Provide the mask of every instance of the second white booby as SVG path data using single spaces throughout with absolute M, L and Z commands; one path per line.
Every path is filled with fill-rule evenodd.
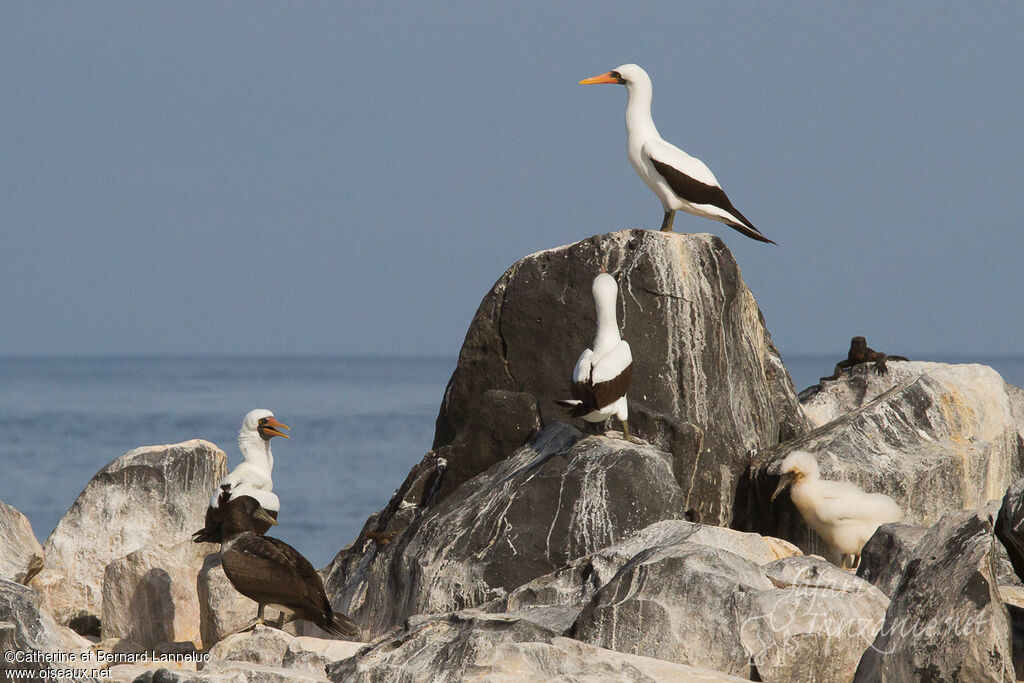
M 579 358 L 573 372 L 572 399 L 558 400 L 560 404 L 573 407 L 572 415 L 590 422 L 602 422 L 613 416 L 617 417 L 622 426 L 624 437 L 629 440 L 627 394 L 632 375 L 632 358 L 629 344 L 619 336 L 616 310 L 618 287 L 614 277 L 603 271 L 594 279 L 592 288 L 597 314 L 597 331 L 592 349 L 585 349 Z
M 291 429 L 276 419 L 270 410 L 256 409 L 246 414 L 238 435 L 238 444 L 244 460 L 222 479 L 216 492 L 212 495 L 206 514 L 204 527 L 193 534 L 193 542 L 221 542 L 220 529 L 224 516 L 224 504 L 238 495 L 251 495 L 276 521 L 280 507 L 279 498 L 272 492 L 273 484 L 272 478 L 273 456 L 270 441 L 275 436 L 290 438 L 280 429 Z M 270 526 L 257 522 L 257 533 L 265 533 Z
M 626 113 L 628 156 L 633 167 L 662 203 L 664 214 L 661 231 L 671 231 L 676 209 L 726 224 L 753 239 L 774 244 L 773 240 L 766 237 L 734 207 L 710 169 L 701 161 L 661 138 L 653 121 L 651 110 L 653 90 L 649 75 L 637 64 L 626 64 L 604 74 L 582 80 L 579 84 L 620 84 L 626 86 L 628 98 Z

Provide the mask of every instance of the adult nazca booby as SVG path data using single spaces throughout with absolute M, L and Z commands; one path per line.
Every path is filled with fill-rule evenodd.
M 628 410 L 626 394 L 632 377 L 632 358 L 629 344 L 619 336 L 616 310 L 618 287 L 614 277 L 603 271 L 593 281 L 592 288 L 597 314 L 597 330 L 593 347 L 584 350 L 575 365 L 571 390 L 573 398 L 555 401 L 560 404 L 573 407 L 572 415 L 590 422 L 602 422 L 613 416 L 617 417 L 622 426 L 624 438 L 630 439 L 628 424 Z
M 310 621 L 329 633 L 339 636 L 354 635 L 358 630 L 354 622 L 345 615 L 334 612 L 328 599 L 320 576 L 310 562 L 293 547 L 281 540 L 256 534 L 254 526 L 257 521 L 272 525 L 277 523 L 252 496 L 240 495 L 227 502 L 222 528 L 221 562 L 225 574 L 237 591 L 258 603 L 256 623 L 263 624 L 265 607 L 270 606 L 280 611 L 278 627 L 282 626 L 286 616 Z
M 780 464 L 781 478 L 771 498 L 772 501 L 789 486 L 791 500 L 807 524 L 824 540 L 842 554 L 843 568 L 847 567 L 847 558 L 851 557 L 850 568 L 859 566 L 861 550 L 881 524 L 899 521 L 904 517 L 903 511 L 892 497 L 879 493 L 868 493 L 852 482 L 821 480 L 817 461 L 809 452 L 795 451 L 785 457 Z
M 661 138 L 653 121 L 651 112 L 652 84 L 648 74 L 638 65 L 626 64 L 606 73 L 582 80 L 579 84 L 621 84 L 626 86 L 628 98 L 626 111 L 627 149 L 629 160 L 642 179 L 661 201 L 664 211 L 661 231 L 671 231 L 676 209 L 724 223 L 753 239 L 774 244 L 734 207 L 710 169 L 701 161 Z
M 222 479 L 218 488 L 211 498 L 206 514 L 204 527 L 193 534 L 194 542 L 220 542 L 220 526 L 224 516 L 223 505 L 237 495 L 248 495 L 254 497 L 267 512 L 276 520 L 280 509 L 280 501 L 272 491 L 273 485 L 272 477 L 273 457 L 270 441 L 275 436 L 290 438 L 280 430 L 290 428 L 276 419 L 271 411 L 264 409 L 255 409 L 246 414 L 238 435 L 238 444 L 244 460 Z M 257 533 L 265 533 L 270 526 L 259 521 L 256 526 Z

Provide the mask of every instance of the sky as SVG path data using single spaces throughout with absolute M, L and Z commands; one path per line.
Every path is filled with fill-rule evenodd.
M 679 213 L 676 231 L 719 233 L 733 252 L 782 353 L 843 353 L 854 334 L 891 353 L 1024 354 L 1021 263 L 1024 258 L 1024 3 L 679 2 L 341 3 L 248 2 L 0 3 L 0 354 L 229 353 L 456 354 L 481 298 L 506 268 L 529 253 L 627 227 L 659 228 L 663 210 L 626 161 L 623 88 L 576 85 L 579 80 L 633 61 L 648 70 L 654 83 L 654 118 L 663 137 L 708 163 L 737 207 L 779 246 L 757 243 L 717 223 Z

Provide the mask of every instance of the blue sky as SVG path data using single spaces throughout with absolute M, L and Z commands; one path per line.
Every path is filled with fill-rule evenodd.
M 662 209 L 626 161 L 622 88 L 577 86 L 577 81 L 630 61 L 643 65 L 654 81 L 654 116 L 662 136 L 708 163 L 738 208 L 779 246 L 755 243 L 719 224 L 679 214 L 676 231 L 720 233 L 734 252 L 782 353 L 844 352 L 851 336 L 864 333 L 872 345 L 896 353 L 1024 353 L 1021 283 L 1024 154 L 1024 6 L 1020 3 L 577 3 L 518 3 L 505 9 L 485 3 L 4 3 L 0 7 L 0 307 L 3 313 L 0 353 L 456 353 L 478 302 L 505 268 L 528 253 L 626 227 L 659 227 Z

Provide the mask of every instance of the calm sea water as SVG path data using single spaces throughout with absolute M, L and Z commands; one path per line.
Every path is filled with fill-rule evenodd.
M 368 515 L 384 506 L 409 469 L 429 448 L 439 404 L 455 358 L 223 357 L 155 357 L 79 358 L 0 358 L 0 499 L 24 512 L 42 543 L 92 475 L 114 458 L 135 447 L 204 438 L 226 450 L 231 468 L 242 459 L 234 442 L 243 414 L 256 407 L 267 407 L 292 428 L 292 439 L 274 439 L 275 489 L 282 501 L 281 524 L 273 533 L 300 549 L 317 566 L 324 566 L 339 549 L 353 540 Z M 783 354 L 798 391 L 830 373 L 837 357 Z M 980 362 L 994 366 L 1011 384 L 1024 385 L 1024 357 L 972 358 L 935 357 L 943 362 Z

